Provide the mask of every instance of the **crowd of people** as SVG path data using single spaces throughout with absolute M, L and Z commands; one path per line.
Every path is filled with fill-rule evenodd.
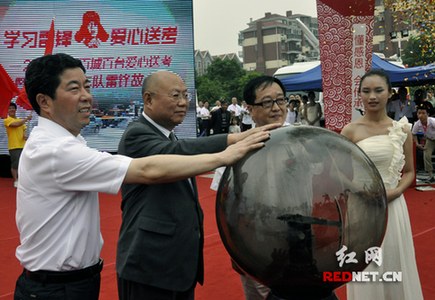
M 426 182 L 433 185 L 435 181 L 433 174 L 432 154 L 435 149 L 435 111 L 434 107 L 435 103 L 434 93 L 432 87 L 426 90 L 420 89 L 416 89 L 412 98 L 406 87 L 400 87 L 397 92 L 393 91 L 392 95 L 388 100 L 386 107 L 387 115 L 394 120 L 398 121 L 406 116 L 408 122 L 412 125 L 412 132 L 413 140 L 416 145 L 416 151 L 417 171 L 425 171 L 428 175 Z
M 30 62 L 26 70 L 25 85 L 29 100 L 39 117 L 38 121 L 21 153 L 18 184 L 16 221 L 21 240 L 15 254 L 24 270 L 17 280 L 14 299 L 98 299 L 103 262 L 99 255 L 104 242 L 100 230 L 98 192 L 122 193 L 122 220 L 117 247 L 116 267 L 119 299 L 162 299 L 193 300 L 197 283 L 202 284 L 204 276 L 203 248 L 204 244 L 203 217 L 194 176 L 233 164 L 251 151 L 264 146 L 270 131 L 281 126 L 300 124 L 319 127 L 322 114 L 321 105 L 315 101 L 315 93 L 309 92 L 307 96 L 291 95 L 287 99 L 285 88 L 278 79 L 268 76 L 255 77 L 245 86 L 241 107 L 235 97 L 230 103 L 219 100 L 211 110 L 208 102 L 198 102 L 197 118 L 202 138 L 178 140 L 173 131 L 185 118 L 191 99 L 184 81 L 179 75 L 169 71 L 157 71 L 145 77 L 142 87 L 144 110 L 141 116 L 127 127 L 120 141 L 117 156 L 88 148 L 80 132 L 89 122 L 92 106 L 91 86 L 82 62 L 66 54 L 44 55 Z M 417 146 L 428 151 L 434 147 L 430 141 L 435 137 L 434 122 L 430 117 L 429 99 L 419 98 L 413 106 L 410 99 L 403 102 L 403 89 L 399 91 L 397 100 L 393 100 L 390 80 L 385 72 L 376 69 L 363 76 L 360 85 L 360 92 L 366 115 L 344 127 L 342 134 L 360 146 L 373 161 L 385 183 L 388 206 L 388 224 L 382 248 L 387 257 L 382 267 L 386 271 L 403 271 L 403 281 L 394 284 L 380 283 L 348 284 L 348 299 L 422 299 L 409 218 L 403 193 L 410 185 L 414 177 L 412 138 L 422 130 L 426 143 L 418 140 Z M 234 264 L 234 269 L 240 273 L 246 299 L 264 299 L 269 289 L 254 281 Z M 408 109 L 419 118 L 412 131 L 408 125 Z M 394 112 L 394 119 L 388 116 Z
M 248 130 L 253 127 L 255 123 L 251 116 L 248 105 L 244 99 L 240 106 L 236 97 L 232 97 L 230 106 L 225 100 L 216 100 L 214 108 L 210 110 L 208 101 L 198 101 L 196 109 L 197 125 L 197 136 L 209 136 L 210 134 L 231 133 Z M 322 106 L 316 100 L 314 91 L 310 91 L 307 95 L 295 94 L 291 94 L 285 97 L 286 118 L 285 123 L 292 125 L 308 125 L 324 127 L 321 121 L 323 114 Z

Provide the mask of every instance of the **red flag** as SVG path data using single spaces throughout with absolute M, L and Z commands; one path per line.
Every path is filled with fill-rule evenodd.
M 27 93 L 24 86 L 23 87 L 19 93 L 19 95 L 17 99 L 16 100 L 16 104 L 28 110 L 33 110 L 33 108 L 27 96 Z
M 54 37 L 55 33 L 54 28 L 54 19 L 53 17 L 51 24 L 48 36 L 48 39 L 46 43 L 46 46 L 44 55 L 51 54 L 52 54 L 53 49 L 54 45 Z
M 31 105 L 27 96 L 27 91 L 26 93 L 25 87 L 23 87 L 20 92 L 18 97 L 16 101 L 16 104 L 28 110 L 33 110 L 32 106 Z M 52 54 L 53 49 L 54 45 L 54 17 L 53 19 L 50 28 L 47 41 L 44 55 L 51 54 Z
M 0 117 L 4 119 L 7 118 L 9 106 L 11 99 L 18 95 L 19 94 L 19 90 L 9 75 L 0 63 Z

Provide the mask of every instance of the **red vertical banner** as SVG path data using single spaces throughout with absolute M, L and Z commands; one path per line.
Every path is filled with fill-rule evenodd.
M 373 40 L 374 12 L 375 0 L 317 0 L 318 25 L 319 29 L 319 41 L 321 64 L 325 122 L 326 128 L 339 132 L 347 124 L 360 116 L 359 109 L 363 107 L 358 94 L 358 89 L 361 76 L 371 69 Z

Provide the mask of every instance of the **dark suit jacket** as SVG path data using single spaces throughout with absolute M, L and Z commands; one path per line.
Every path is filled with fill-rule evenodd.
M 218 134 L 222 133 L 222 109 L 219 109 L 214 111 L 210 114 L 212 115 L 211 122 L 211 128 L 213 128 L 213 134 Z M 227 110 L 225 113 L 227 122 L 226 127 L 224 133 L 228 133 L 229 131 L 229 127 L 231 124 L 231 113 Z
M 192 178 L 193 189 L 188 180 L 156 185 L 126 184 L 122 186 L 122 223 L 118 243 L 116 269 L 120 277 L 129 280 L 164 289 L 176 291 L 184 291 L 188 289 L 197 281 L 203 284 L 203 213 L 199 203 L 195 180 Z M 141 115 L 140 118 L 129 125 L 124 133 L 119 145 L 119 153 L 131 157 L 136 158 L 159 154 L 186 154 L 191 155 L 203 153 L 212 153 L 224 150 L 227 144 L 227 135 L 216 136 L 185 140 L 171 141 Z

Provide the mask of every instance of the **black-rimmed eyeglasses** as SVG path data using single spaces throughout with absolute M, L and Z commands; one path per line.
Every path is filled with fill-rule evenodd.
M 257 106 L 261 106 L 264 108 L 270 108 L 275 104 L 273 103 L 277 103 L 278 106 L 283 106 L 287 104 L 287 98 L 283 97 L 280 97 L 274 100 L 266 100 L 259 103 L 254 103 L 251 105 Z

